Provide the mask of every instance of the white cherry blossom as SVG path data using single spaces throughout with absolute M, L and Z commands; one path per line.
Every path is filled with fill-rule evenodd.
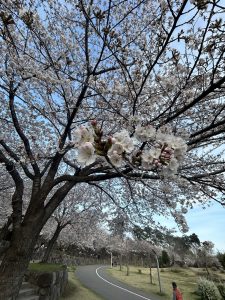
M 83 144 L 84 143 L 89 142 L 93 143 L 94 141 L 94 135 L 93 131 L 91 127 L 87 128 L 87 127 L 82 126 L 80 127 L 75 129 L 73 133 L 74 142 L 79 145 Z
M 113 151 L 109 153 L 109 156 L 108 156 L 112 164 L 116 167 L 121 167 L 123 160 L 122 161 L 122 156 L 117 153 L 117 151 Z
M 156 130 L 153 126 L 150 125 L 146 126 L 137 125 L 136 129 L 135 130 L 135 136 L 139 141 L 144 142 L 149 140 L 155 138 Z
M 176 158 L 172 158 L 169 163 L 168 167 L 173 173 L 177 173 L 178 166 L 178 162 Z
M 85 142 L 78 148 L 78 152 L 77 161 L 82 164 L 85 165 L 89 165 L 93 163 L 96 159 L 95 150 L 91 142 Z
M 142 161 L 142 165 L 144 168 L 148 168 L 153 165 L 154 161 L 159 159 L 161 153 L 161 149 L 159 148 L 154 148 L 152 149 L 143 151 L 142 156 L 141 154 Z
M 122 144 L 115 142 L 115 144 L 114 142 L 108 152 L 108 155 L 110 155 L 110 153 L 115 153 L 115 152 L 120 155 L 124 152 L 125 149 L 124 148 Z
M 132 138 L 130 138 L 129 133 L 128 131 L 124 129 L 124 130 L 121 131 L 116 133 L 113 136 L 114 141 L 115 139 L 115 143 L 119 144 L 123 147 L 124 151 L 126 151 L 128 153 L 132 151 L 133 151 L 134 147 L 134 143 Z

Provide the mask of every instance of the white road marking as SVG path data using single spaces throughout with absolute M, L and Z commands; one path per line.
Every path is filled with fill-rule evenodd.
M 137 296 L 143 299 L 149 300 L 153 300 L 152 299 L 144 297 L 144 296 L 137 294 L 127 289 L 121 287 L 115 284 L 114 284 L 100 276 L 98 272 L 99 268 L 100 269 L 104 267 L 98 267 L 96 270 L 96 272 L 97 276 L 103 280 L 104 281 L 111 285 L 123 290 L 127 292 Z

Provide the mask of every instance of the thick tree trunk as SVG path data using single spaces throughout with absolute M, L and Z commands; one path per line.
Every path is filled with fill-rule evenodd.
M 30 223 L 23 227 L 19 230 L 15 230 L 12 235 L 11 244 L 4 254 L 2 262 L 0 266 L 0 300 L 15 300 L 19 292 L 23 279 L 25 273 L 29 264 L 41 227 L 37 225 L 34 221 L 35 226 Z
M 21 284 L 22 284 L 23 276 L 28 266 L 30 260 L 30 256 L 26 255 L 22 255 L 19 257 L 16 252 L 14 248 L 15 247 L 10 247 L 10 248 L 7 252 L 2 262 L 0 269 L 0 298 L 1 300 L 16 299 L 17 295 L 18 295 Z
M 44 201 L 46 198 L 52 187 L 52 181 L 57 170 L 57 156 L 55 163 L 50 171 L 45 183 L 42 183 L 44 187 L 40 191 L 40 178 L 36 181 L 34 181 L 31 200 L 22 222 L 21 204 L 22 198 L 20 189 L 23 189 L 23 186 L 17 188 L 15 196 L 12 200 L 13 204 L 13 229 L 9 248 L 5 251 L 2 262 L 0 266 L 0 300 L 14 300 L 17 298 L 22 282 L 24 275 L 26 271 L 35 247 L 35 245 L 41 230 L 51 215 L 70 190 L 75 186 L 74 182 L 68 182 L 66 183 L 58 189 L 49 201 L 47 205 L 44 208 Z M 21 184 L 20 179 L 16 178 L 18 185 Z M 18 176 L 18 173 L 13 175 Z
M 54 234 L 50 240 L 48 244 L 42 260 L 41 262 L 43 263 L 47 263 L 49 259 L 49 257 L 58 238 L 61 231 L 64 227 L 59 225 L 58 225 Z
M 7 221 L 1 229 L 0 232 L 0 241 L 3 240 L 5 240 L 7 237 L 9 233 L 9 228 L 12 223 L 12 217 L 10 216 Z
M 9 246 L 10 233 L 9 228 L 12 223 L 12 219 L 10 216 L 7 221 L 1 229 L 0 232 L 0 258 L 8 248 Z

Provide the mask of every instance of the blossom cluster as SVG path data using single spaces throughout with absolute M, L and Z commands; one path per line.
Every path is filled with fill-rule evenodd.
M 179 163 L 184 156 L 187 149 L 187 145 L 183 139 L 172 134 L 165 133 L 160 130 L 156 130 L 153 126 L 149 125 L 145 126 L 137 125 L 134 133 L 131 136 L 128 131 L 124 129 L 103 140 L 103 134 L 102 130 L 98 128 L 97 124 L 94 120 L 91 127 L 86 127 L 82 126 L 74 130 L 74 146 L 77 150 L 77 161 L 82 165 L 89 165 L 95 162 L 96 158 L 99 156 L 105 157 L 114 167 L 120 167 L 128 162 L 134 166 L 143 167 L 141 168 L 147 169 L 167 167 L 174 173 L 176 173 Z

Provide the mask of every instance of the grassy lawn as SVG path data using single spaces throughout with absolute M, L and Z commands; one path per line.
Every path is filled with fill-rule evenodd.
M 176 282 L 183 295 L 183 300 L 199 300 L 199 297 L 195 293 L 197 286 L 197 282 L 199 277 L 206 276 L 206 272 L 202 269 L 190 268 L 165 268 L 161 270 L 160 275 L 163 292 L 162 299 L 170 300 L 172 296 L 172 289 L 171 282 L 174 281 Z M 153 285 L 150 284 L 149 268 L 134 267 L 130 266 L 130 274 L 128 277 L 126 274 L 126 267 L 123 267 L 123 271 L 119 271 L 119 267 L 107 270 L 110 274 L 119 280 L 146 292 L 151 292 L 159 295 L 159 289 L 157 273 L 156 268 L 152 269 L 153 281 Z M 218 279 L 225 280 L 225 274 L 220 273 L 219 271 L 210 272 L 214 277 Z M 139 269 L 141 270 L 141 274 L 139 274 Z
M 74 273 L 75 272 L 69 272 L 69 282 L 65 292 L 64 293 L 64 294 L 61 298 L 60 296 L 60 300 L 75 300 L 79 299 L 86 300 L 102 300 L 104 299 L 100 297 L 90 290 L 84 287 L 76 277 Z

